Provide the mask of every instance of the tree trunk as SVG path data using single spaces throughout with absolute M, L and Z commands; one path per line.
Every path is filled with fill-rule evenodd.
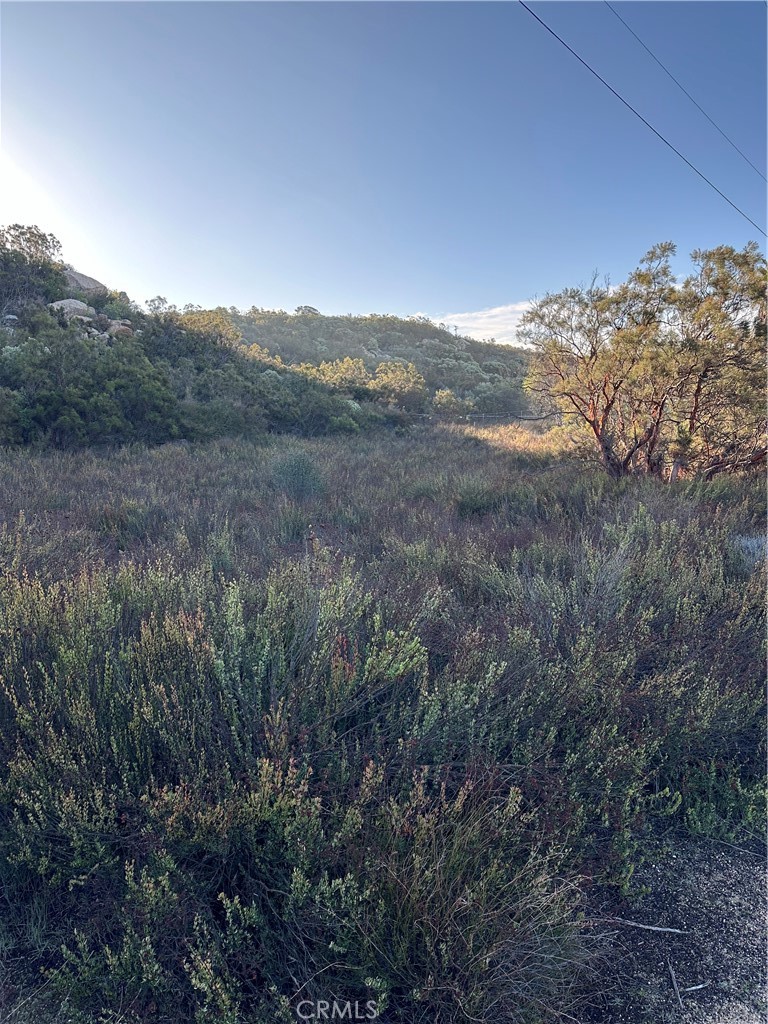
M 608 442 L 601 439 L 600 444 L 601 453 L 604 465 L 609 475 L 614 479 L 619 479 L 625 476 L 629 475 L 629 468 L 623 464 L 621 459 L 617 456 Z

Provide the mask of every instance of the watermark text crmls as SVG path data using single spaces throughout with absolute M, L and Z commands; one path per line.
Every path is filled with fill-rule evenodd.
M 360 1001 L 340 1000 L 307 1000 L 299 1001 L 295 1009 L 297 1017 L 304 1021 L 370 1021 L 378 1017 L 379 1013 L 375 1000 Z

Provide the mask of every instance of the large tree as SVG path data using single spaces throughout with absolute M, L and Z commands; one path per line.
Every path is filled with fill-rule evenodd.
M 348 394 L 355 399 L 370 397 L 369 388 L 371 377 L 362 359 L 346 357 L 339 360 L 321 362 L 318 367 L 311 364 L 301 364 L 298 369 L 307 376 L 311 377 L 334 389 Z
M 388 361 L 377 365 L 375 376 L 369 385 L 370 391 L 377 397 L 393 405 L 412 412 L 421 410 L 424 405 L 426 393 L 425 381 L 412 362 L 404 363 L 396 361 Z
M 766 307 L 766 261 L 754 242 L 741 251 L 725 246 L 693 253 L 694 270 L 676 291 L 679 345 L 677 364 L 679 383 L 673 418 L 675 432 L 673 476 L 691 467 L 710 477 L 719 472 L 752 466 L 766 459 L 765 376 Z
M 699 472 L 707 476 L 756 464 L 766 458 L 764 393 L 765 383 L 764 347 L 766 310 L 764 257 L 752 242 L 741 251 L 725 246 L 693 253 L 694 272 L 681 283 L 676 282 L 669 265 L 676 247 L 664 242 L 650 250 L 637 269 L 618 288 L 594 279 L 588 287 L 570 288 L 537 301 L 525 316 L 520 334 L 536 351 L 528 383 L 530 389 L 551 400 L 559 411 L 574 418 L 592 439 L 592 445 L 608 473 L 615 478 L 638 472 L 675 478 L 682 472 Z

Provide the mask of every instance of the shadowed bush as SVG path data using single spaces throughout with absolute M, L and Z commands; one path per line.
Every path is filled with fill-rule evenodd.
M 324 487 L 324 481 L 319 471 L 310 456 L 303 452 L 298 452 L 294 454 L 284 456 L 276 460 L 273 467 L 273 484 L 293 499 L 300 500 L 323 493 Z

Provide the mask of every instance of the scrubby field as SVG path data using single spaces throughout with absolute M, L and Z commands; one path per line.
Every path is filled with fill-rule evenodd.
M 760 830 L 763 783 L 765 492 L 762 480 L 722 477 L 708 484 L 610 478 L 566 461 L 547 438 L 507 427 L 489 431 L 446 428 L 411 435 L 177 445 L 99 454 L 6 452 L 0 456 L 0 870 L 3 1021 L 264 1023 L 296 1021 L 300 1000 L 374 1001 L 381 1020 L 403 1024 L 550 1022 L 598 998 L 599 929 L 583 926 L 593 888 L 631 892 L 646 837 L 672 826 L 726 841 Z

